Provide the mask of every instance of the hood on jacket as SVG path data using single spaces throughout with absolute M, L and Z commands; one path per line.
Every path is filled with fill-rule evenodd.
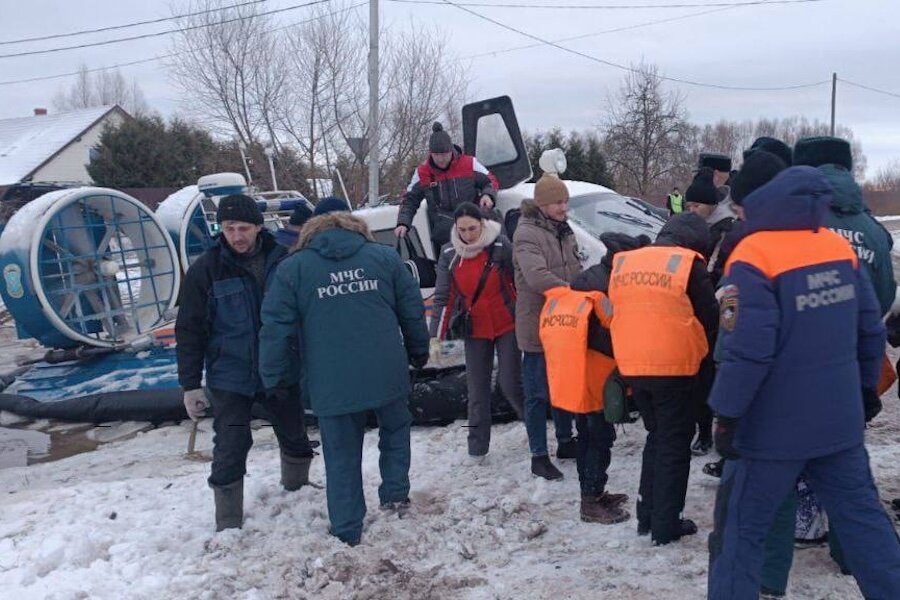
M 366 222 L 348 212 L 334 212 L 312 218 L 302 228 L 296 248 L 301 250 L 307 248 L 315 251 L 326 258 L 341 259 L 354 255 L 367 241 L 375 242 Z
M 613 256 L 619 252 L 632 250 L 651 244 L 651 239 L 647 236 L 642 234 L 636 237 L 631 236 L 623 233 L 613 232 L 608 232 L 600 235 L 600 240 L 606 248 L 607 254 L 600 260 L 606 267 L 611 267 Z
M 839 165 L 833 164 L 827 164 L 817 167 L 825 175 L 833 189 L 833 195 L 830 206 L 833 211 L 840 214 L 858 214 L 867 211 L 863 198 L 862 190 L 855 180 L 851 172 Z
M 833 189 L 824 173 L 816 168 L 805 166 L 795 166 L 782 171 L 773 179 L 747 196 L 744 201 L 746 220 L 745 236 L 758 231 L 801 230 L 816 230 L 821 227 L 824 215 L 833 199 Z
M 451 243 L 457 255 L 463 258 L 468 259 L 475 257 L 479 254 L 486 248 L 494 243 L 500 235 L 502 227 L 500 223 L 489 219 L 481 219 L 482 231 L 479 239 L 470 244 L 463 242 L 455 226 L 451 230 Z
M 686 248 L 704 254 L 710 243 L 709 229 L 703 218 L 691 212 L 684 212 L 671 217 L 662 228 L 654 244 L 658 246 L 676 246 Z

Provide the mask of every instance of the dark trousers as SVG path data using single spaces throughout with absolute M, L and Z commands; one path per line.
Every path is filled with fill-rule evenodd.
M 548 450 L 546 429 L 547 411 L 550 406 L 549 390 L 544 352 L 525 352 L 523 354 L 522 373 L 522 380 L 525 397 L 524 402 L 525 423 L 531 453 L 533 457 L 545 456 L 549 454 Z M 557 441 L 561 443 L 570 441 L 573 437 L 573 428 L 574 414 L 565 411 L 553 408 L 552 413 Z
M 701 362 L 700 368 L 695 381 L 693 396 L 693 402 L 694 418 L 699 439 L 708 441 L 712 440 L 713 413 L 707 402 L 710 394 L 715 376 L 715 364 L 710 357 Z
M 575 423 L 578 431 L 577 452 L 576 458 L 581 494 L 598 496 L 604 493 L 606 484 L 608 480 L 607 470 L 611 461 L 611 449 L 616 436 L 614 426 L 606 421 L 603 411 L 586 414 L 579 414 L 575 416 Z
M 671 377 L 660 383 L 660 378 L 653 378 L 658 381 L 647 388 L 641 378 L 631 380 L 637 405 L 648 433 L 644 447 L 637 508 L 638 521 L 642 524 L 649 522 L 653 542 L 666 543 L 680 538 L 680 521 L 685 502 L 691 459 L 690 446 L 694 429 L 691 407 L 694 377 Z
M 253 442 L 250 426 L 252 404 L 259 401 L 271 415 L 273 427 L 281 452 L 292 457 L 312 457 L 314 454 L 308 440 L 298 386 L 292 386 L 288 392 L 277 397 L 261 393 L 252 397 L 221 390 L 210 390 L 212 397 L 214 444 L 211 474 L 208 480 L 210 485 L 223 486 L 241 479 L 246 473 L 246 459 Z
M 714 532 L 709 537 L 710 560 L 708 597 L 713 600 L 757 600 L 760 588 L 760 573 L 763 566 L 763 546 L 777 511 L 794 488 L 799 475 L 804 472 L 811 487 L 819 498 L 839 534 L 847 563 L 865 598 L 875 599 L 900 598 L 900 541 L 889 518 L 882 507 L 870 470 L 868 456 L 863 444 L 826 456 L 805 460 L 774 460 L 744 459 L 727 461 L 716 499 Z
M 776 512 L 772 525 L 767 534 L 764 546 L 764 562 L 761 572 L 760 579 L 761 587 L 770 592 L 778 593 L 782 595 L 786 593 L 790 570 L 793 561 L 796 519 L 798 500 L 796 489 L 792 487 L 786 498 Z
M 494 340 L 470 338 L 465 340 L 465 354 L 468 397 L 467 401 L 468 423 L 468 454 L 475 456 L 485 455 L 489 452 L 492 418 L 491 404 L 492 396 L 492 379 L 495 350 L 498 357 L 498 382 L 505 398 L 519 417 L 524 418 L 521 364 L 521 354 L 518 348 L 515 333 L 511 331 Z
M 357 543 L 361 536 L 366 507 L 363 490 L 362 469 L 362 457 L 365 428 L 369 410 L 345 415 L 319 417 L 319 425 L 326 472 L 326 494 L 331 533 L 346 543 Z M 410 429 L 412 421 L 407 400 L 403 399 L 378 408 L 374 409 L 379 428 L 379 468 L 382 482 L 378 490 L 379 499 L 382 504 L 407 500 L 410 491 L 409 472 L 411 459 L 410 442 Z

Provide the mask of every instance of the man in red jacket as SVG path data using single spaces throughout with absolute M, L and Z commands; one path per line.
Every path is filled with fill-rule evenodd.
M 429 139 L 429 156 L 417 169 L 402 200 L 395 234 L 400 238 L 404 237 L 412 226 L 413 219 L 423 199 L 427 201 L 428 220 L 436 257 L 445 243 L 450 242 L 450 231 L 454 222 L 453 215 L 457 207 L 464 202 L 478 203 L 484 211 L 493 210 L 498 183 L 493 174 L 473 157 L 463 153 L 461 148 L 453 144 L 449 135 L 437 121 Z

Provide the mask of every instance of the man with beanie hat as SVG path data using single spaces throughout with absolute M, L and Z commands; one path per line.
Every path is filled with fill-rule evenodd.
M 435 122 L 429 140 L 429 156 L 416 170 L 402 199 L 395 234 L 403 238 L 412 226 L 413 219 L 423 199 L 427 202 L 428 221 L 436 257 L 440 252 L 440 248 L 450 240 L 450 233 L 453 223 L 453 213 L 461 203 L 470 202 L 480 206 L 486 212 L 492 210 L 499 185 L 494 175 L 474 157 L 463 154 L 461 148 L 453 144 L 449 135 L 440 123 Z
M 574 233 L 567 223 L 569 193 L 566 184 L 554 174 L 546 173 L 535 184 L 533 201 L 527 200 L 522 203 L 521 216 L 513 238 L 513 253 L 516 291 L 516 335 L 519 347 L 524 352 L 522 374 L 525 397 L 525 421 L 531 455 L 531 470 L 534 475 L 550 480 L 562 479 L 563 475 L 550 461 L 546 433 L 546 417 L 550 401 L 545 359 L 539 335 L 539 317 L 544 305 L 544 292 L 552 288 L 566 286 L 583 271 Z M 571 414 L 554 408 L 553 414 L 558 444 L 557 457 L 564 458 L 575 458 L 575 441 L 572 434 L 573 418 Z
M 717 284 L 724 266 L 725 258 L 722 254 L 721 249 L 726 236 L 731 229 L 737 216 L 729 196 L 720 202 L 720 192 L 715 183 L 716 173 L 713 166 L 701 166 L 685 195 L 686 209 L 704 219 L 709 227 L 709 244 L 702 252 L 707 262 L 706 266 L 714 288 Z M 714 365 L 710 357 L 702 362 L 697 378 L 697 386 L 693 406 L 697 429 L 697 436 L 691 448 L 694 455 L 701 456 L 707 454 L 712 447 L 712 431 L 713 415 L 706 402 L 706 397 L 711 386 L 714 373 Z M 721 155 L 700 155 L 714 157 L 705 161 L 721 169 L 730 168 L 731 160 Z
M 263 216 L 254 200 L 246 195 L 238 194 L 221 198 L 216 218 L 222 229 L 216 244 L 196 260 L 187 271 L 181 287 L 179 309 L 175 327 L 179 383 L 184 390 L 185 407 L 190 418 L 197 421 L 211 405 L 213 414 L 214 444 L 211 472 L 208 482 L 214 493 L 216 530 L 241 527 L 243 520 L 243 481 L 246 470 L 246 458 L 253 441 L 250 426 L 252 404 L 259 401 L 269 412 L 281 452 L 281 483 L 287 491 L 296 490 L 309 482 L 308 475 L 313 454 L 306 433 L 298 379 L 288 379 L 268 391 L 263 388 L 257 363 L 259 316 L 263 295 L 279 261 L 288 253 L 263 226 Z M 202 387 L 204 371 L 206 390 Z
M 718 323 L 718 307 L 702 254 L 708 243 L 708 229 L 699 215 L 684 213 L 670 218 L 652 245 L 616 254 L 612 259 L 613 267 L 608 296 L 612 304 L 611 334 L 612 346 L 619 371 L 631 387 L 648 434 L 644 449 L 637 509 L 638 535 L 650 534 L 655 545 L 667 544 L 698 531 L 692 520 L 682 518 L 690 468 L 691 445 L 694 429 L 691 406 L 698 373 L 714 341 Z
M 795 146 L 794 164 L 816 167 L 825 174 L 834 189 L 831 203 L 823 224 L 849 241 L 867 271 L 875 288 L 882 314 L 887 314 L 895 298 L 896 287 L 891 256 L 893 238 L 881 224 L 874 219 L 864 203 L 862 192 L 853 175 L 853 164 L 851 147 L 848 141 L 840 138 L 825 136 L 800 139 Z
M 318 216 L 334 212 L 338 212 L 342 211 L 347 212 L 351 211 L 349 204 L 344 200 L 333 196 L 329 196 L 320 200 L 316 206 L 313 215 Z
M 298 238 L 300 230 L 307 220 L 312 217 L 313 211 L 305 204 L 300 203 L 294 210 L 284 228 L 275 232 L 274 237 L 278 243 L 288 249 L 291 249 L 295 244 Z

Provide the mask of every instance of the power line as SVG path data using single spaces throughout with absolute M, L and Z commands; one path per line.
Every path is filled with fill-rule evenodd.
M 161 36 L 208 27 L 216 26 L 243 20 L 249 17 L 237 17 L 210 23 L 197 25 L 159 32 L 84 44 L 78 45 L 0 55 L 0 59 L 38 55 L 91 47 L 107 45 Z M 331 0 L 313 0 L 306 3 L 260 13 L 253 15 L 253 17 L 259 17 L 286 12 L 328 2 Z
M 585 34 L 552 40 L 556 43 L 560 43 L 579 40 L 614 33 L 637 29 L 655 25 L 674 22 L 705 15 L 732 10 L 739 7 L 732 6 L 690 13 L 686 15 L 651 21 Z M 543 43 L 534 43 L 471 55 L 462 58 L 459 60 L 465 60 L 489 56 L 494 56 L 511 52 L 543 46 Z
M 824 0 L 750 0 L 743 2 L 695 3 L 661 4 L 647 5 L 570 5 L 548 4 L 497 3 L 475 2 L 461 2 L 453 5 L 457 7 L 505 8 L 546 9 L 597 10 L 665 9 L 711 7 L 739 7 L 760 5 L 799 4 L 819 2 Z M 388 0 L 395 3 L 418 4 L 431 4 L 438 5 L 445 4 L 444 0 Z
M 184 51 L 171 53 L 143 59 L 101 67 L 51 75 L 16 80 L 0 81 L 0 86 L 4 86 L 50 80 L 63 78 L 77 75 L 83 72 L 89 73 L 153 62 L 189 53 L 196 51 L 192 49 Z M 367 0 L 336 11 L 269 30 L 267 33 L 272 33 L 304 24 L 352 10 L 365 6 L 368 3 Z M 211 48 L 213 46 L 208 46 L 203 49 Z
M 27 42 L 42 41 L 110 31 L 130 28 L 185 18 L 242 7 L 268 1 L 266 0 L 251 0 L 251 1 L 224 7 L 216 8 L 173 16 L 112 26 L 43 36 L 4 41 L 0 41 L 0 46 Z
M 900 94 L 887 91 L 856 83 L 842 78 L 838 78 L 838 80 L 851 86 L 877 93 L 897 98 L 900 98 Z
M 503 28 L 541 43 L 607 66 L 633 73 L 640 73 L 639 69 L 610 61 L 569 48 L 518 29 L 486 16 L 450 0 L 441 0 L 446 4 Z M 817 82 L 787 86 L 758 87 L 742 86 L 731 86 L 707 83 L 691 80 L 660 75 L 659 78 L 668 81 L 699 87 L 739 91 L 781 91 L 815 87 L 830 83 L 830 79 Z

